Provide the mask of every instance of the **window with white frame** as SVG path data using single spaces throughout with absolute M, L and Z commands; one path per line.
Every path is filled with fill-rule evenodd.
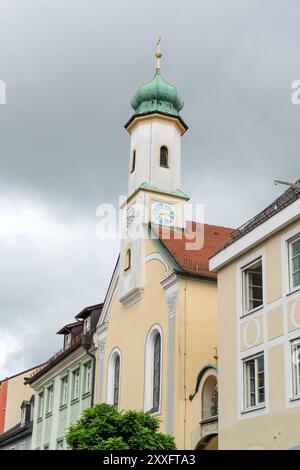
M 57 450 L 64 450 L 64 441 L 63 439 L 59 439 L 57 442 Z
M 47 388 L 47 404 L 46 413 L 52 413 L 53 409 L 53 391 L 54 393 L 53 385 L 52 385 Z
M 72 384 L 72 399 L 74 400 L 79 398 L 80 388 L 80 370 L 78 369 L 72 373 L 72 379 L 73 377 Z
M 300 338 L 297 339 L 292 341 L 291 344 L 291 349 L 292 381 L 292 397 L 295 398 L 300 398 Z
M 84 388 L 83 393 L 85 394 L 90 392 L 91 391 L 91 387 L 92 373 L 91 362 L 88 362 L 90 363 L 84 365 Z
M 67 404 L 68 402 L 68 376 L 66 376 L 61 379 L 61 406 L 63 406 Z
M 290 291 L 297 290 L 300 286 L 300 234 L 296 238 L 288 242 L 289 252 L 289 275 Z
M 264 356 L 262 353 L 251 358 L 249 358 L 243 361 L 243 368 L 244 390 L 244 411 L 264 405 L 265 401 L 265 384 L 264 361 Z
M 42 418 L 43 417 L 44 407 L 44 392 L 41 392 L 39 395 L 38 413 L 38 418 Z
M 91 319 L 90 317 L 86 317 L 88 318 L 84 319 L 84 333 L 86 333 L 90 330 L 91 324 Z
M 262 259 L 260 258 L 243 269 L 242 273 L 243 279 L 243 314 L 246 314 L 262 306 L 263 304 L 263 280 Z
M 23 442 L 21 444 L 20 442 L 19 449 L 20 450 L 26 450 L 26 444 L 27 443 Z

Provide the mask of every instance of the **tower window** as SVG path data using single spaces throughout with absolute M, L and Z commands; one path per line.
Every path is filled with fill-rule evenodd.
M 133 173 L 135 171 L 136 157 L 136 150 L 133 150 L 132 158 L 131 162 L 131 166 L 130 173 Z
M 163 167 L 167 168 L 169 167 L 168 154 L 168 148 L 166 146 L 162 146 L 160 149 L 160 166 Z
M 129 247 L 126 251 L 125 258 L 124 271 L 126 271 L 130 269 L 131 265 L 131 250 Z

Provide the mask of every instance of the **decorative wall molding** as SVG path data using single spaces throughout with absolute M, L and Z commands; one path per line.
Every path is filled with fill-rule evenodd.
M 167 346 L 168 350 L 167 391 L 167 433 L 174 434 L 174 416 L 175 412 L 174 408 L 175 372 L 175 363 L 176 319 L 176 307 L 179 288 L 179 280 L 175 273 L 173 273 L 161 282 L 161 284 L 165 291 L 166 301 L 168 309 L 168 339 Z
M 177 299 L 179 288 L 179 282 L 177 276 L 173 272 L 173 274 L 161 282 L 161 284 L 165 290 L 166 300 L 168 308 L 168 315 L 169 319 L 173 319 L 175 317 L 176 313 L 176 307 Z

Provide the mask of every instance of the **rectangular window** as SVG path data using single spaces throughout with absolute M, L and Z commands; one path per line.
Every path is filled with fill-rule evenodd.
M 21 413 L 21 426 L 23 427 L 25 425 L 26 415 L 26 406 L 22 408 Z
M 243 313 L 246 314 L 250 312 L 263 305 L 263 281 L 262 262 L 262 258 L 254 262 L 250 265 L 243 269 Z
M 91 391 L 91 387 L 92 373 L 91 363 L 89 363 L 84 366 L 84 392 L 82 393 L 88 393 Z
M 300 236 L 296 236 L 298 237 L 290 241 L 288 245 L 289 247 L 289 265 L 290 285 L 290 291 L 297 290 L 300 286 Z
M 293 398 L 300 398 L 300 339 L 298 339 L 291 342 L 291 350 L 292 372 L 292 394 Z
M 44 407 L 44 392 L 41 392 L 39 395 L 39 401 L 38 414 L 38 418 L 42 418 L 43 417 Z
M 66 405 L 68 401 L 68 375 L 61 380 L 61 406 Z
M 71 333 L 65 335 L 65 339 L 64 346 L 65 348 L 69 346 L 71 342 Z
M 64 450 L 64 441 L 65 440 L 61 439 L 57 441 L 57 450 Z
M 51 384 L 51 386 L 47 388 L 47 406 L 46 410 L 47 414 L 52 413 L 53 409 L 53 387 Z
M 72 399 L 74 400 L 79 398 L 80 382 L 80 370 L 78 369 L 72 373 L 72 379 L 73 377 L 72 384 Z
M 264 355 L 260 354 L 250 359 L 243 361 L 244 387 L 244 409 L 246 410 L 260 406 L 265 403 L 265 390 L 264 367 Z
M 89 317 L 85 319 L 84 322 L 84 333 L 88 332 L 90 330 L 91 322 L 91 318 Z

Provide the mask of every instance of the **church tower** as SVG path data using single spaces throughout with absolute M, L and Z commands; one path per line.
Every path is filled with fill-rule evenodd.
M 187 126 L 179 114 L 184 104 L 175 87 L 163 80 L 160 69 L 161 51 L 160 53 L 160 38 L 157 44 L 156 60 L 156 71 L 153 79 L 139 87 L 131 101 L 131 105 L 134 110 L 134 114 L 126 124 L 125 127 L 131 137 L 129 162 L 128 191 L 127 200 L 123 207 L 126 212 L 126 225 L 121 244 L 119 283 L 119 299 L 126 308 L 130 306 L 140 299 L 143 294 L 144 282 L 144 237 L 150 225 L 180 228 L 184 228 L 183 206 L 189 198 L 180 188 L 181 144 L 181 138 L 187 129 Z

